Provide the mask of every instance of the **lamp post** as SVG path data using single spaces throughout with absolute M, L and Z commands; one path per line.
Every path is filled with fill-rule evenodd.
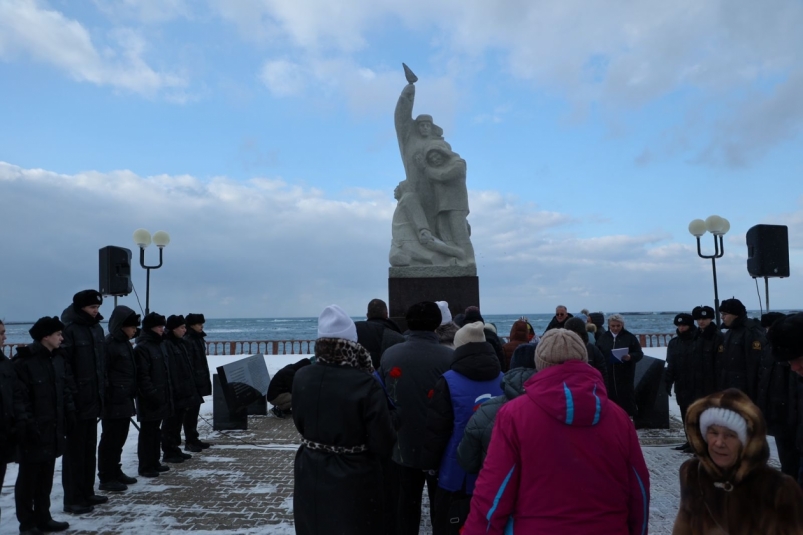
M 713 215 L 708 217 L 705 221 L 698 219 L 691 221 L 688 227 L 689 232 L 696 238 L 697 244 L 697 253 L 700 258 L 711 259 L 712 263 L 714 288 L 715 306 L 715 317 L 716 325 L 720 326 L 719 304 L 716 271 L 716 259 L 721 258 L 724 254 L 724 247 L 723 236 L 727 233 L 730 228 L 730 224 L 728 220 L 717 215 Z M 701 249 L 701 244 L 700 239 L 706 232 L 710 232 L 714 238 L 715 250 L 713 255 L 703 255 Z
M 170 243 L 170 237 L 168 233 L 164 231 L 158 231 L 151 237 L 150 232 L 145 229 L 140 228 L 135 231 L 133 235 L 133 240 L 140 249 L 140 266 L 146 270 L 146 300 L 145 315 L 149 314 L 149 296 L 150 274 L 150 269 L 159 269 L 163 263 L 163 249 Z M 159 248 L 159 261 L 158 265 L 152 266 L 145 265 L 145 250 L 151 243 L 152 242 Z

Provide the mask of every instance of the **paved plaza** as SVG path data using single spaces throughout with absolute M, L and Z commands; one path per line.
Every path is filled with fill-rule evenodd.
M 178 533 L 186 531 L 219 535 L 238 534 L 294 534 L 292 512 L 293 460 L 299 437 L 290 419 L 281 420 L 270 415 L 250 417 L 248 431 L 214 433 L 206 423 L 201 436 L 208 435 L 216 445 L 155 479 L 141 479 L 125 493 L 110 494 L 109 503 L 84 516 L 72 517 L 61 512 L 60 473 L 55 476 L 52 510 L 56 518 L 71 522 L 71 534 L 101 534 L 149 535 L 153 533 Z M 673 421 L 673 430 L 640 432 L 651 479 L 650 534 L 670 534 L 679 500 L 678 467 L 688 457 L 667 447 L 681 441 L 679 424 Z M 15 465 L 9 465 L 9 472 L 0 499 L 2 514 L 0 532 L 10 534 L 18 532 L 13 507 L 13 482 L 16 475 Z M 130 441 L 137 442 L 133 428 L 124 458 L 124 469 L 131 474 L 136 474 L 135 449 L 130 447 Z M 421 533 L 430 534 L 430 528 L 424 522 Z

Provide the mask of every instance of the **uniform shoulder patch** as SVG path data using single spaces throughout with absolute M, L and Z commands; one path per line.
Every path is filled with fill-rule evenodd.
M 752 349 L 755 350 L 761 350 L 761 345 L 760 341 L 756 340 L 752 342 Z
M 723 353 L 724 351 L 724 345 L 720 344 L 718 347 L 717 352 L 719 353 Z

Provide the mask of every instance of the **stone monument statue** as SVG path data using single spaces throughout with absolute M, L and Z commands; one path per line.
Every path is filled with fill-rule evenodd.
M 469 211 L 466 183 L 466 163 L 443 138 L 443 129 L 433 123 L 431 115 L 412 116 L 417 78 L 407 66 L 403 64 L 408 83 L 401 92 L 395 111 L 395 126 L 406 178 L 397 186 L 394 195 L 398 202 L 393 218 L 390 256 L 390 277 L 441 277 L 476 276 L 476 265 L 467 218 Z

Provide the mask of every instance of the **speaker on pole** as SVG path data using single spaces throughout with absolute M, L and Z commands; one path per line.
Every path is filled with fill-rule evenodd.
M 772 225 L 760 224 L 752 227 L 747 231 L 746 240 L 748 249 L 747 268 L 751 278 L 790 277 L 788 235 L 788 227 L 784 225 Z
M 132 292 L 131 271 L 131 262 L 132 254 L 129 249 L 115 246 L 107 246 L 99 250 L 99 291 L 102 295 L 121 296 L 125 296 Z

